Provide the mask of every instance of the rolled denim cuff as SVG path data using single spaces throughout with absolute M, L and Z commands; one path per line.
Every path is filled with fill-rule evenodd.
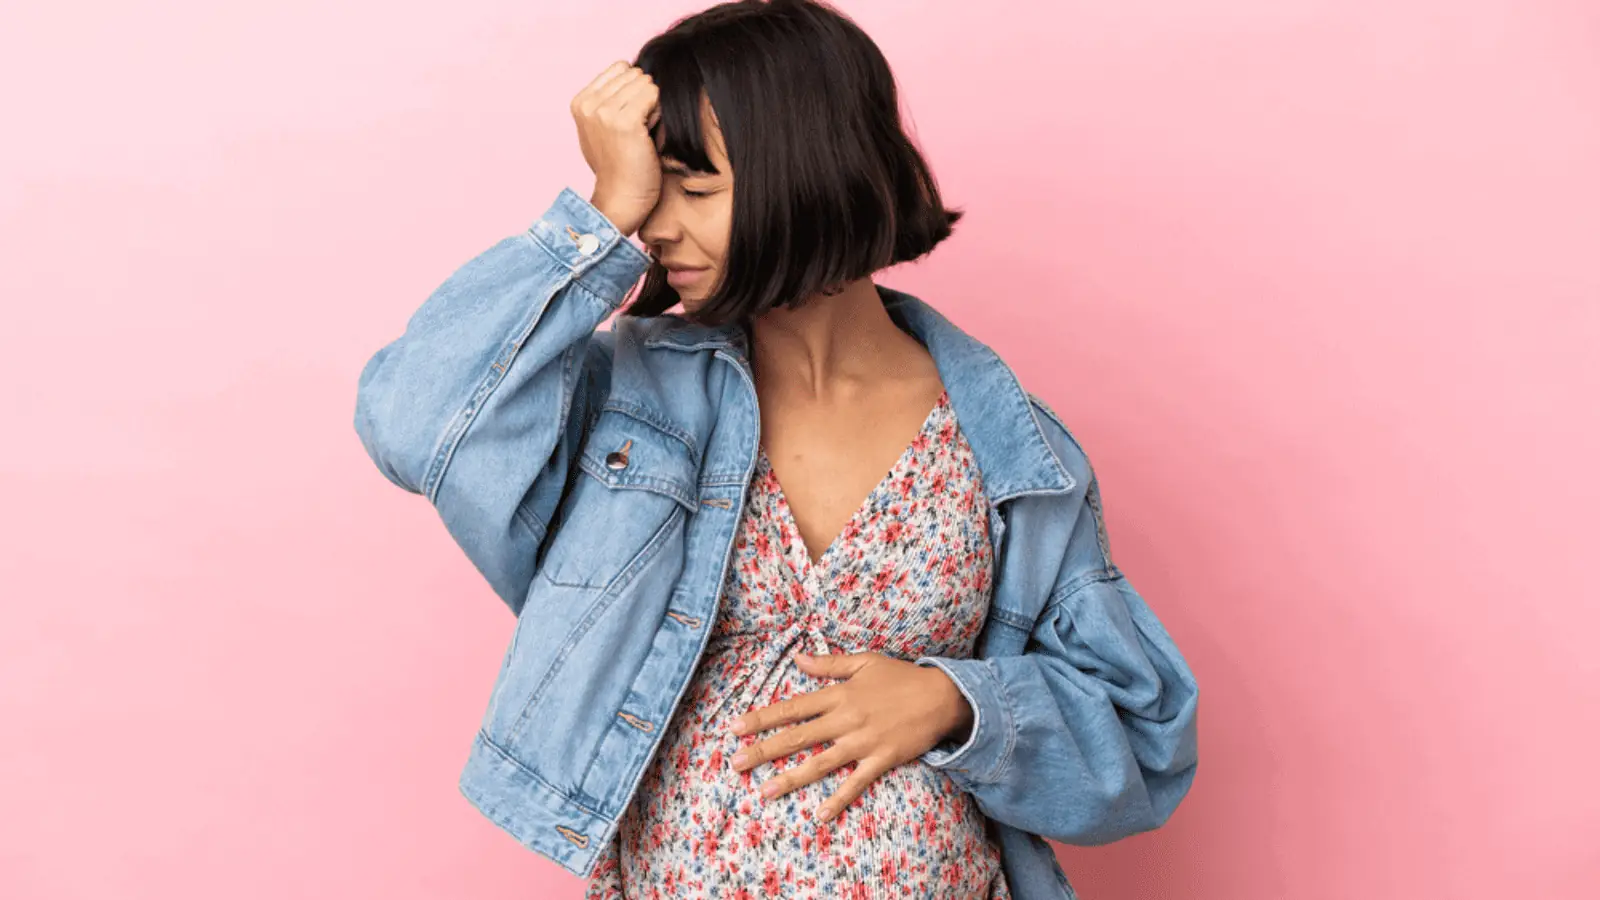
M 573 272 L 575 280 L 613 309 L 620 306 L 631 288 L 648 269 L 651 259 L 636 245 L 625 237 L 608 218 L 588 201 L 569 188 L 564 188 L 546 212 L 528 228 L 528 233 L 535 242 Z
M 947 772 L 956 783 L 964 788 L 995 780 L 1005 765 L 1015 741 L 1016 732 L 1011 709 L 992 667 L 986 660 L 937 657 L 921 657 L 914 661 L 917 665 L 937 667 L 952 680 L 972 707 L 974 719 L 967 740 L 958 746 L 952 741 L 944 741 L 920 755 L 919 759 L 930 766 Z

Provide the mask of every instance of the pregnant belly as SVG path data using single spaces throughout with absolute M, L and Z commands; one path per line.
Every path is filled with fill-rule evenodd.
M 942 773 L 915 759 L 882 774 L 830 822 L 817 821 L 814 813 L 856 769 L 852 762 L 780 797 L 768 799 L 758 793 L 766 781 L 827 749 L 828 743 L 739 772 L 730 765 L 732 754 L 789 726 L 754 735 L 734 736 L 726 726 L 752 700 L 755 707 L 824 686 L 788 663 L 767 673 L 740 671 L 737 663 L 710 659 L 671 724 L 622 824 L 623 860 L 634 884 L 686 879 L 684 887 L 702 890 L 756 883 L 769 891 L 799 888 L 810 890 L 884 880 L 917 888 L 910 897 L 990 897 L 989 885 L 1001 882 L 998 850 L 989 839 L 986 820 L 971 798 Z

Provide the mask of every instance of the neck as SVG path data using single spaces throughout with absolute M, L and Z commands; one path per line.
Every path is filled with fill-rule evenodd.
M 906 367 L 907 343 L 917 340 L 903 332 L 888 315 L 870 277 L 850 282 L 842 291 L 833 295 L 816 294 L 798 309 L 773 309 L 750 322 L 752 364 L 758 383 L 800 393 L 818 401 L 853 393 L 887 375 L 901 374 Z

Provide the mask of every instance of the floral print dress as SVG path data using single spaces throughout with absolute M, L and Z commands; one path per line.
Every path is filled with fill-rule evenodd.
M 823 687 L 832 681 L 807 675 L 794 664 L 793 655 L 875 651 L 909 661 L 923 655 L 969 657 L 987 613 L 994 567 L 978 468 L 944 392 L 915 437 L 816 563 L 811 560 L 763 447 L 760 451 L 707 651 L 587 889 L 586 900 L 663 900 L 667 898 L 931 898 L 978 900 L 1010 897 L 987 820 L 971 797 L 934 769 L 915 759 L 882 775 L 830 822 L 816 822 L 812 813 L 855 769 L 854 762 L 776 799 L 761 798 L 760 784 L 830 745 L 826 744 L 737 773 L 729 761 L 736 751 L 791 726 L 736 736 L 727 727 L 741 713 Z

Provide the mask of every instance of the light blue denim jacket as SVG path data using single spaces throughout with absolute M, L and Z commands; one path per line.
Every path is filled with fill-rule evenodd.
M 354 425 L 367 452 L 390 482 L 430 499 L 454 539 L 518 619 L 460 778 L 460 790 L 481 812 L 524 846 L 588 877 L 632 798 L 708 641 L 757 451 L 760 423 L 744 328 L 702 326 L 675 315 L 618 319 L 611 330 L 598 329 L 648 267 L 647 257 L 586 200 L 564 188 L 540 219 L 459 267 L 411 316 L 403 334 L 376 352 L 360 373 Z M 976 460 L 988 500 L 996 569 L 990 610 L 973 659 L 921 657 L 950 676 L 974 710 L 971 736 L 927 750 L 919 762 L 945 772 L 996 823 L 1008 881 L 1016 900 L 1075 897 L 1045 837 L 1073 844 L 1100 844 L 1162 825 L 1188 791 L 1196 769 L 1196 683 L 1168 633 L 1111 559 L 1093 472 L 1083 452 L 1053 412 L 1026 391 L 998 355 L 912 295 L 878 288 L 894 321 L 928 347 Z

